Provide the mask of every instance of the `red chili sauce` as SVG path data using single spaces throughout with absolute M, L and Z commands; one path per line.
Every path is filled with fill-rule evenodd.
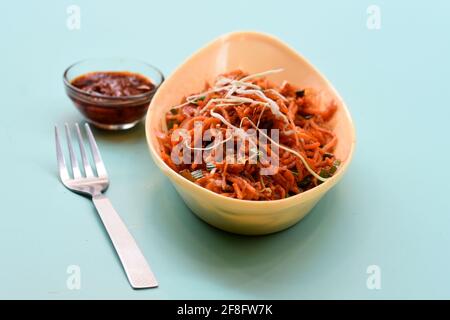
M 85 74 L 78 77 L 71 81 L 71 84 L 77 88 L 91 94 L 96 94 L 113 97 L 123 97 L 137 95 L 151 91 L 155 87 L 149 79 L 142 75 L 135 73 L 124 71 L 112 71 L 110 72 L 94 72 Z
M 138 121 L 144 117 L 147 111 L 149 103 L 155 91 L 155 85 L 146 77 L 140 74 L 126 71 L 109 71 L 107 72 L 93 72 L 84 74 L 77 77 L 71 81 L 72 86 L 84 92 L 87 96 L 80 93 L 73 92 L 70 96 L 78 108 L 87 118 L 96 123 L 110 125 L 131 123 Z

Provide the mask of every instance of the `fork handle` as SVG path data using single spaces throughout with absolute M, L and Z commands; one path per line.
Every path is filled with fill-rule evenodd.
M 144 256 L 127 228 L 107 197 L 102 194 L 93 196 L 92 200 L 96 208 L 114 246 L 130 283 L 133 288 L 149 288 L 159 286 Z

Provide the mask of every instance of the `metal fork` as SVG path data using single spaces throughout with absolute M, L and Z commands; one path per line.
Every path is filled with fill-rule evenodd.
M 132 236 L 118 214 L 114 209 L 111 203 L 103 193 L 109 187 L 109 179 L 97 145 L 89 125 L 86 122 L 85 126 L 91 151 L 95 166 L 96 174 L 94 172 L 87 157 L 80 128 L 77 122 L 75 125 L 82 162 L 84 169 L 84 174 L 80 169 L 74 150 L 69 125 L 65 123 L 65 128 L 68 148 L 72 167 L 73 178 L 72 178 L 64 158 L 61 145 L 58 127 L 55 127 L 56 152 L 60 178 L 65 187 L 74 192 L 87 196 L 91 198 L 106 229 L 119 257 L 132 288 L 149 288 L 159 286 L 146 260 Z

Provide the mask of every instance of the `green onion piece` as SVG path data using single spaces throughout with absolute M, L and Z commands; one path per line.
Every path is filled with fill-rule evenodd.
M 206 163 L 206 167 L 208 171 L 210 171 L 216 168 L 215 164 L 213 163 Z
M 203 96 L 199 97 L 195 99 L 192 101 L 190 102 L 196 105 L 198 105 L 198 102 L 201 101 L 205 100 L 206 96 Z
M 328 173 L 329 171 L 330 176 L 331 176 L 337 171 L 337 167 L 334 165 L 329 169 Z
M 335 160 L 333 165 L 329 170 L 330 176 L 333 175 L 334 175 L 334 174 L 337 170 L 341 163 L 341 161 L 339 160 Z
M 321 169 L 320 173 L 319 174 L 320 177 L 325 178 L 329 178 L 331 176 L 329 170 L 325 169 Z
M 203 174 L 202 170 L 199 169 L 199 170 L 192 171 L 191 174 L 193 178 L 197 180 L 204 177 Z
M 167 121 L 167 125 L 168 129 L 172 129 L 176 123 L 177 122 L 173 119 L 171 119 Z
M 323 178 L 329 178 L 334 175 L 341 163 L 340 160 L 335 160 L 333 164 L 328 170 L 326 169 L 321 169 L 320 173 L 318 174 Z

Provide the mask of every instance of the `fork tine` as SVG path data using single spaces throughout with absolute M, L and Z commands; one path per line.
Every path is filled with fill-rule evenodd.
M 56 125 L 55 127 L 55 138 L 56 150 L 58 166 L 60 177 L 62 181 L 65 181 L 70 179 L 68 171 L 65 162 L 64 156 L 63 154 L 60 140 L 59 135 L 58 127 Z
M 94 175 L 88 159 L 86 153 L 84 145 L 83 139 L 80 128 L 78 123 L 75 123 L 76 130 L 78 139 L 78 142 L 80 149 L 82 160 L 82 162 L 86 176 L 87 177 L 93 177 Z
M 89 142 L 91 151 L 92 152 L 96 168 L 97 173 L 99 177 L 107 177 L 107 173 L 97 145 L 94 137 L 88 123 L 85 123 L 85 127 L 87 132 Z
M 73 174 L 75 179 L 82 177 L 81 173 L 76 156 L 73 149 L 72 140 L 71 136 L 70 129 L 67 123 L 66 122 L 65 127 L 66 135 L 69 152 L 71 164 L 72 164 L 72 168 Z

